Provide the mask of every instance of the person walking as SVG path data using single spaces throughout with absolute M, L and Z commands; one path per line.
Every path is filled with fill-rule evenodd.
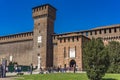
M 30 74 L 32 74 L 33 68 L 33 64 L 31 64 L 30 67 Z
M 74 74 L 76 71 L 76 65 L 73 66 Z

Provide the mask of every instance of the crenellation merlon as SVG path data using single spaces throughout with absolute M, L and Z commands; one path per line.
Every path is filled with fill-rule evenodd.
M 32 8 L 32 16 L 34 19 L 44 17 L 49 17 L 55 20 L 56 18 L 56 9 L 52 6 L 48 4 L 44 4 L 46 5 L 39 6 Z
M 37 8 L 41 8 L 42 9 L 48 7 L 48 6 L 54 9 L 54 10 L 58 10 L 56 8 L 49 4 L 45 4 L 43 5 L 37 6 L 32 8 L 32 10 L 36 9 Z
M 0 36 L 0 43 L 9 42 L 18 41 L 25 40 L 29 40 L 33 39 L 33 32 L 25 32 L 27 33 L 22 33 L 10 35 L 4 36 Z
M 115 24 L 117 25 L 114 25 L 102 26 L 91 29 L 91 30 L 95 30 L 104 29 L 117 28 L 119 28 L 120 26 L 120 24 Z

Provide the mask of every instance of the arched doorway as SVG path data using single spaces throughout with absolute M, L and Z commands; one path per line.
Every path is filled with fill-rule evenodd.
M 76 66 L 76 61 L 72 59 L 70 62 L 70 67 Z

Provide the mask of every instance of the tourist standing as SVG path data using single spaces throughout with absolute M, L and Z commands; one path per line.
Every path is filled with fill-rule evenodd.
M 2 78 L 3 72 L 2 64 L 0 64 L 0 78 Z

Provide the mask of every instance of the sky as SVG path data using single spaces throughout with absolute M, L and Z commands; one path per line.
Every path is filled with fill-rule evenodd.
M 19 33 L 33 31 L 34 26 L 33 24 L 32 13 L 32 9 L 33 7 L 48 3 L 55 7 L 57 10 L 57 12 L 54 29 L 55 33 L 62 33 L 78 31 L 91 29 L 96 27 L 103 26 L 118 24 L 120 24 L 120 0 L 0 0 L 0 36 L 2 36 Z

